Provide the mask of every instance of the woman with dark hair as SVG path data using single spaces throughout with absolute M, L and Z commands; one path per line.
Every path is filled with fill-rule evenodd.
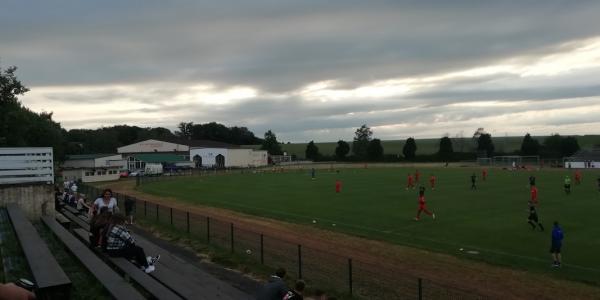
M 91 247 L 102 247 L 106 242 L 102 237 L 101 231 L 109 224 L 112 214 L 109 212 L 107 207 L 103 207 L 98 214 L 94 215 L 90 222 L 90 243 Z
M 112 197 L 112 190 L 110 189 L 106 189 L 102 192 L 102 196 L 96 199 L 94 202 L 92 206 L 91 213 L 93 215 L 97 214 L 103 207 L 107 207 L 108 211 L 112 213 L 115 213 L 119 211 L 116 198 Z
M 123 257 L 127 259 L 135 259 L 136 263 L 147 273 L 153 272 L 155 268 L 154 264 L 160 259 L 160 255 L 152 257 L 147 257 L 143 249 L 135 244 L 134 239 L 124 225 L 126 220 L 124 216 L 119 214 L 117 214 L 112 216 L 111 220 L 112 226 L 108 233 L 106 249 L 109 255 L 117 257 Z

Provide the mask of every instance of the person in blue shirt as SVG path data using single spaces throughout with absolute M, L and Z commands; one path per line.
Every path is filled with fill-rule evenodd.
M 552 241 L 550 251 L 551 255 L 552 253 L 553 261 L 553 267 L 560 267 L 561 265 L 561 251 L 562 243 L 564 236 L 563 232 L 557 221 L 555 221 L 554 224 L 552 232 Z

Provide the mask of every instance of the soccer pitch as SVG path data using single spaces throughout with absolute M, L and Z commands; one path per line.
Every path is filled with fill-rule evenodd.
M 428 208 L 436 213 L 436 220 L 422 213 L 420 221 L 415 221 L 418 189 L 406 190 L 407 174 L 416 172 L 414 168 L 383 168 L 379 169 L 340 169 L 340 173 L 323 170 L 316 170 L 316 179 L 312 180 L 309 172 L 234 174 L 219 176 L 191 177 L 143 184 L 140 189 L 144 192 L 160 196 L 173 197 L 185 203 L 219 207 L 254 215 L 303 224 L 389 242 L 517 268 L 552 274 L 558 277 L 600 284 L 600 193 L 597 189 L 596 180 L 600 175 L 599 171 L 584 171 L 582 185 L 572 185 L 572 194 L 566 195 L 563 189 L 563 177 L 568 174 L 573 178 L 573 171 L 561 170 L 527 171 L 514 171 L 490 169 L 487 181 L 481 180 L 481 168 L 422 168 L 420 184 L 427 187 L 426 194 Z M 559 270 L 550 268 L 551 261 L 549 251 L 552 222 L 558 220 L 564 231 L 563 260 L 564 266 Z M 536 177 L 539 202 L 538 214 L 546 232 L 533 231 L 527 222 L 530 193 L 528 178 L 531 174 Z M 470 175 L 477 174 L 477 190 L 470 190 Z M 335 194 L 335 181 L 338 177 L 343 182 L 342 193 Z M 430 189 L 428 178 L 433 173 L 437 178 L 435 191 Z

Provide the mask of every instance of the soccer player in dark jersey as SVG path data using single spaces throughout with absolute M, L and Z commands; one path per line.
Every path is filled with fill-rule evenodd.
M 529 206 L 529 210 L 528 223 L 532 226 L 532 230 L 535 230 L 537 226 L 538 227 L 540 228 L 540 231 L 544 231 L 544 228 L 541 222 L 539 221 L 535 205 L 531 200 L 528 204 Z
M 567 174 L 564 180 L 564 189 L 566 194 L 569 195 L 571 191 L 571 180 L 569 176 Z
M 417 216 L 415 218 L 416 221 L 419 221 L 421 212 L 425 212 L 425 214 L 432 216 L 433 219 L 435 219 L 435 214 L 427 209 L 426 204 L 424 193 L 425 193 L 425 188 L 420 186 L 419 191 L 419 195 L 418 199 L 419 203 L 419 207 L 417 212 Z
M 600 192 L 600 177 L 598 177 L 597 182 L 598 191 Z
M 536 185 L 536 180 L 535 176 L 531 175 L 529 178 L 529 183 L 531 188 L 532 187 Z
M 476 181 L 477 177 L 474 172 L 471 176 L 471 190 L 473 190 L 477 189 L 476 185 Z

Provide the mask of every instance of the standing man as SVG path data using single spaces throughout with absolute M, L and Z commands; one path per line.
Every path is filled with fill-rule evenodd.
M 311 176 L 312 180 L 315 180 L 315 171 L 316 173 L 314 166 L 311 170 Z
M 569 176 L 570 175 L 566 175 L 564 181 L 564 189 L 566 194 L 569 195 L 571 191 L 571 180 Z
M 534 203 L 530 201 L 528 204 L 529 206 L 529 210 L 528 223 L 532 226 L 532 230 L 535 230 L 538 225 L 540 229 L 540 231 L 544 231 L 544 228 L 541 222 L 539 222 L 539 221 L 536 209 Z
M 421 212 L 425 212 L 428 215 L 432 216 L 433 219 L 435 219 L 435 214 L 429 211 L 426 206 L 425 196 L 424 195 L 425 189 L 424 187 L 420 187 L 419 196 L 418 198 L 419 206 L 417 213 L 417 216 L 415 217 L 415 221 L 419 221 Z
M 536 184 L 536 180 L 535 176 L 531 175 L 529 178 L 529 182 L 530 188 L 533 188 Z
M 415 187 L 413 178 L 412 174 L 409 173 L 407 179 L 407 185 L 406 190 L 410 189 L 408 188 L 414 189 Z
M 431 189 L 434 190 L 435 188 L 436 178 L 434 174 L 431 174 L 430 178 L 429 180 Z
M 552 241 L 550 251 L 551 255 L 552 253 L 553 261 L 553 267 L 560 267 L 561 265 L 561 251 L 562 243 L 564 236 L 563 232 L 559 225 L 557 221 L 555 221 L 554 224 L 552 232 Z
M 576 170 L 575 173 L 575 183 L 576 185 L 580 185 L 581 184 L 582 176 L 582 175 L 580 170 Z
M 415 182 L 418 183 L 420 182 L 420 173 L 418 169 L 415 171 Z
M 475 190 L 477 189 L 476 184 L 476 180 L 477 178 L 475 173 L 474 172 L 471 176 L 471 190 Z
M 536 186 L 534 184 L 531 188 L 531 202 L 532 204 L 537 206 L 538 204 L 538 191 Z
M 336 193 L 340 193 L 341 192 L 342 184 L 342 183 L 338 178 L 335 183 L 335 189 Z
M 488 173 L 487 167 L 486 169 L 485 167 L 482 171 L 482 180 L 485 181 L 486 181 Z

